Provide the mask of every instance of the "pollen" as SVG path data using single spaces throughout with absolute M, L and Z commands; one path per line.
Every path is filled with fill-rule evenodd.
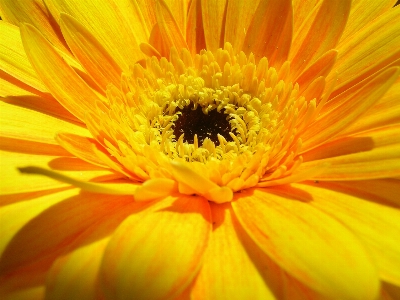
M 297 175 L 296 171 L 302 163 L 300 131 L 316 117 L 321 99 L 307 99 L 299 93 L 299 85 L 290 81 L 290 63 L 286 62 L 278 70 L 270 66 L 266 57 L 256 62 L 254 55 L 234 54 L 231 44 L 226 43 L 224 48 L 213 52 L 204 50 L 193 56 L 185 48 L 179 52 L 173 47 L 168 58 L 148 57 L 144 63 L 134 65 L 129 72 L 122 74 L 120 87 L 110 86 L 107 91 L 108 103 L 97 103 L 97 114 L 88 116 L 88 126 L 97 136 L 112 156 L 109 165 L 125 174 L 133 180 L 141 182 L 165 178 L 175 181 L 181 193 L 201 194 L 216 202 L 228 202 L 217 197 L 231 197 L 227 190 L 234 192 L 256 186 L 270 186 Z M 188 182 L 182 174 L 187 172 L 197 173 L 209 188 L 199 187 L 199 181 Z

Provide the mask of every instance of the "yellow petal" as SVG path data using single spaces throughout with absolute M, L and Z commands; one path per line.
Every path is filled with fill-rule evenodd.
M 59 27 L 55 21 L 50 15 L 45 3 L 41 0 L 28 0 L 24 1 L 2 0 L 0 3 L 1 17 L 6 21 L 18 26 L 22 23 L 28 23 L 39 29 L 42 34 L 57 48 L 70 55 L 68 48 L 62 38 L 60 38 L 61 34 Z
M 79 299 L 92 300 L 99 299 L 96 294 L 97 278 L 104 250 L 110 238 L 108 237 L 87 245 L 84 245 L 66 255 L 60 257 L 55 261 L 47 274 L 46 287 L 46 299 L 62 300 Z
M 78 243 L 72 244 L 80 235 L 88 231 L 92 232 L 98 229 L 106 220 L 113 219 L 113 214 L 129 211 L 133 211 L 128 207 L 132 202 L 132 198 L 128 196 L 115 196 L 86 193 L 80 193 L 78 195 L 66 198 L 42 211 L 37 212 L 31 220 L 18 230 L 4 249 L 0 263 L 0 275 L 3 279 L 10 275 L 18 273 L 18 271 L 40 264 L 42 268 L 49 268 L 54 260 L 60 255 L 65 253 L 66 247 L 71 251 L 83 245 Z M 104 236 L 96 235 L 97 240 L 112 233 L 106 230 L 100 233 Z M 19 212 L 15 211 L 10 217 L 18 218 Z M 26 251 L 27 245 L 29 245 L 29 251 Z
M 33 96 L 26 99 L 31 101 L 30 105 L 34 105 L 34 101 L 41 107 L 47 104 L 47 113 L 45 110 L 43 113 L 33 110 L 34 107 L 26 108 L 11 104 L 18 104 L 16 101 L 10 101 L 10 104 L 4 102 L 0 100 L 0 136 L 5 137 L 43 143 L 50 144 L 56 144 L 55 135 L 58 131 L 73 132 L 86 136 L 90 135 L 89 131 L 79 126 L 48 114 L 49 110 L 53 107 L 53 112 L 57 112 L 61 110 L 54 105 L 49 101 L 37 98 L 37 102 Z
M 398 241 L 400 230 L 400 211 L 396 208 L 390 207 L 386 205 L 372 202 L 362 194 L 349 188 L 337 186 L 333 183 L 324 183 L 320 182 L 319 184 L 301 185 L 296 186 L 302 190 L 313 195 L 313 200 L 310 204 L 326 213 L 331 215 L 343 223 L 358 236 L 371 254 L 378 268 L 381 279 L 395 284 L 400 285 L 400 250 L 400 244 Z M 393 190 L 398 188 L 398 185 L 392 185 L 389 189 Z
M 40 287 L 35 287 L 31 288 L 23 289 L 17 291 L 6 295 L 1 295 L 3 296 L 3 300 L 16 300 L 14 299 L 21 300 L 40 300 L 44 299 L 45 294 L 45 290 L 44 286 L 38 286 Z
M 119 86 L 121 73 L 122 71 L 114 60 L 91 33 L 89 30 L 88 30 L 74 18 L 61 12 L 60 19 L 60 24 L 64 37 L 75 56 L 86 70 L 88 73 L 103 90 L 106 90 L 108 84 L 112 83 L 117 86 Z
M 231 43 L 234 53 L 239 53 L 242 48 L 249 27 L 260 0 L 252 1 L 239 0 L 237 1 L 229 1 L 227 5 L 226 22 L 225 26 L 224 41 Z
M 179 50 L 184 48 L 188 48 L 183 34 L 180 29 L 171 11 L 163 0 L 159 0 L 161 1 L 157 1 L 156 8 L 156 16 L 159 28 L 163 41 L 167 48 L 167 52 L 170 48 L 174 47 Z M 163 54 L 165 55 L 169 55 L 169 52 Z
M 375 128 L 392 124 L 396 124 L 400 123 L 400 103 L 398 100 L 400 97 L 400 78 L 398 78 L 396 82 L 381 99 L 358 120 L 344 131 L 346 135 L 366 130 L 370 130 Z
M 279 67 L 287 59 L 292 41 L 293 22 L 292 1 L 286 0 L 270 0 L 268 1 L 261 1 L 256 11 L 247 33 L 243 46 L 243 51 L 248 54 L 251 52 L 255 54 L 257 60 L 258 60 L 265 56 L 272 66 Z
M 359 31 L 349 40 L 345 43 L 343 43 L 336 48 L 339 52 L 337 62 L 333 70 L 338 72 L 339 76 L 334 95 L 344 91 L 360 81 L 370 76 L 383 68 L 387 68 L 390 64 L 400 58 L 400 36 L 398 33 L 400 29 L 400 24 L 398 21 L 400 17 L 400 7 L 396 7 L 378 18 L 368 26 Z M 331 74 L 327 80 L 335 80 Z
M 300 71 L 305 69 L 309 64 L 313 62 L 326 52 L 336 47 L 346 25 L 351 5 L 351 0 L 337 1 L 324 0 L 319 8 L 318 12 L 308 32 L 305 32 L 295 38 L 298 49 L 293 49 L 291 57 L 292 63 L 291 73 L 298 74 Z
M 18 27 L 3 21 L 0 24 L 0 69 L 17 79 L 35 89 L 42 92 L 46 92 L 47 90 L 46 86 L 41 81 L 32 67 L 25 53 L 20 36 L 20 31 Z M 3 84 L 1 87 L 3 91 Z
M 184 37 L 186 36 L 186 27 L 189 4 L 190 0 L 165 0 L 165 2 L 167 6 L 171 12 L 176 23 L 181 32 Z
M 68 2 L 60 0 L 47 0 L 46 5 L 51 13 L 55 20 L 59 20 L 62 12 L 70 15 L 77 20 L 91 32 L 109 54 L 113 57 L 123 71 L 129 71 L 129 65 L 133 65 L 139 60 L 143 58 L 143 56 L 139 49 L 139 45 L 141 41 L 137 41 L 131 29 L 116 3 L 110 0 L 103 0 L 85 1 L 73 0 Z M 128 20 L 131 22 L 137 20 Z
M 340 94 L 337 102 L 338 105 L 319 117 L 314 123 L 309 126 L 302 136 L 303 142 L 303 149 L 308 150 L 328 141 L 339 134 L 347 126 L 353 122 L 380 99 L 396 80 L 400 72 L 398 68 L 390 68 L 369 81 L 363 86 L 357 90 L 356 88 L 353 96 L 351 92 L 342 96 Z
M 1 174 L 0 188 L 1 194 L 12 194 L 36 191 L 40 191 L 57 188 L 68 187 L 71 185 L 60 182 L 48 177 L 38 176 L 33 176 L 21 175 L 17 168 L 32 165 L 46 169 L 51 168 L 58 171 L 63 174 L 81 181 L 99 180 L 103 181 L 117 179 L 122 176 L 109 170 L 91 165 L 79 159 L 67 157 L 61 157 L 45 155 L 33 155 L 18 153 L 0 151 L 1 159 L 1 166 L 0 170 Z
M 208 241 L 211 228 L 210 223 L 210 211 L 207 201 L 201 197 L 183 196 L 179 198 L 168 197 L 154 204 L 150 208 L 131 216 L 125 220 L 113 235 L 106 249 L 101 269 L 101 282 L 108 298 L 113 299 L 161 299 L 172 298 L 179 295 L 191 281 L 200 267 L 200 263 Z
M 93 110 L 93 106 L 96 101 L 103 101 L 75 72 L 56 51 L 45 39 L 39 31 L 30 25 L 23 25 L 21 28 L 21 36 L 28 56 L 32 64 L 38 73 L 39 76 L 51 92 L 54 97 L 66 108 L 79 119 L 84 120 L 86 112 Z
M 107 165 L 99 159 L 99 157 L 92 151 L 93 147 L 98 148 L 100 152 L 101 150 L 106 151 L 93 139 L 73 134 L 65 133 L 59 133 L 56 137 L 57 142 L 64 148 L 79 158 L 92 164 L 102 167 L 107 167 Z
M 366 25 L 382 14 L 389 11 L 396 4 L 396 0 L 373 1 L 363 0 L 353 0 L 351 10 L 347 24 L 346 28 L 342 36 L 341 41 L 342 42 L 344 41 Z
M 201 1 L 201 8 L 205 39 L 207 50 L 214 51 L 218 49 L 223 47 L 223 42 L 225 22 L 225 17 L 227 4 L 227 0 L 211 0 L 209 1 Z
M 282 274 L 281 269 L 274 264 L 251 240 L 244 231 L 234 216 L 230 204 L 222 205 L 211 204 L 212 219 L 214 229 L 211 235 L 209 244 L 204 255 L 204 262 L 192 288 L 192 298 L 198 299 L 276 299 L 272 290 L 273 286 L 271 279 L 277 280 Z M 260 269 L 265 271 L 259 272 Z
M 294 189 L 284 192 L 278 189 L 260 190 L 255 189 L 240 193 L 232 204 L 237 217 L 246 231 L 252 238 L 273 260 L 289 273 L 308 286 L 333 299 L 375 299 L 379 291 L 379 280 L 377 272 L 368 254 L 354 235 L 338 221 L 314 208 L 308 201 L 312 201 L 312 196 L 304 198 L 304 194 Z

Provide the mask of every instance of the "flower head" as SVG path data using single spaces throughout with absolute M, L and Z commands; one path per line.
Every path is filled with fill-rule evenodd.
M 1 0 L 0 45 L 2 166 L 1 209 L 0 278 L 4 282 L 0 294 L 10 297 L 62 299 L 375 299 L 395 294 L 400 284 L 400 209 L 400 131 L 399 8 L 392 8 L 396 1 L 313 1 L 261 0 L 255 1 L 117 1 L 37 0 L 21 1 Z

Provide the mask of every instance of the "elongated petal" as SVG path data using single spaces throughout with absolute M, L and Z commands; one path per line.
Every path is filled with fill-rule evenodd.
M 341 42 L 352 36 L 356 32 L 361 29 L 367 24 L 383 13 L 388 12 L 396 4 L 396 0 L 383 1 L 353 0 L 350 14 L 345 31 L 344 32 L 341 39 Z
M 247 53 L 253 52 L 258 60 L 264 56 L 267 57 L 272 66 L 280 66 L 287 58 L 291 46 L 293 19 L 292 2 L 288 0 L 270 0 L 268 1 L 261 1 L 256 11 L 252 22 L 248 30 L 243 46 L 243 51 Z
M 129 71 L 129 65 L 132 65 L 144 57 L 139 48 L 140 41 L 136 39 L 131 29 L 123 15 L 120 11 L 118 6 L 114 1 L 108 0 L 78 1 L 80 0 L 67 1 L 57 0 L 46 0 L 46 4 L 55 20 L 59 20 L 62 12 L 70 15 L 76 19 L 90 31 L 122 69 L 125 71 Z M 136 20 L 128 20 L 131 22 Z
M 104 250 L 110 238 L 108 237 L 103 239 L 81 247 L 74 251 L 64 256 L 59 257 L 53 264 L 47 275 L 46 286 L 46 299 L 62 300 L 77 299 L 96 300 L 96 290 L 97 278 L 100 265 Z
M 59 133 L 56 137 L 57 142 L 63 147 L 71 153 L 80 158 L 92 164 L 103 167 L 107 167 L 107 165 L 99 159 L 99 157 L 93 151 L 93 146 L 99 149 L 103 148 L 93 139 L 73 134 L 63 133 Z
M 214 51 L 222 46 L 224 33 L 225 21 L 226 10 L 227 4 L 227 0 L 212 0 L 208 1 L 201 1 L 202 15 L 205 39 L 207 50 Z
M 227 11 L 225 28 L 225 32 L 224 41 L 232 44 L 234 52 L 237 53 L 241 50 L 249 27 L 254 15 L 260 1 L 250 1 L 240 0 L 238 1 L 228 1 L 227 7 Z
M 44 81 L 52 94 L 63 106 L 80 119 L 84 121 L 85 113 L 93 109 L 93 104 L 97 101 L 102 101 L 95 93 L 75 72 L 56 51 L 46 40 L 38 30 L 29 25 L 23 25 L 21 29 L 22 38 L 26 52 L 32 64 L 38 73 L 39 77 Z
M 60 25 L 63 32 L 63 35 L 67 42 L 71 50 L 88 73 L 103 90 L 106 90 L 108 84 L 112 83 L 117 86 L 120 84 L 121 69 L 113 59 L 91 33 L 81 24 L 74 18 L 61 12 L 60 19 Z
M 2 34 L 0 36 L 0 69 L 17 79 L 39 91 L 45 92 L 48 90 L 36 74 L 29 61 L 25 53 L 20 36 L 20 31 L 18 27 L 4 21 L 0 23 L 0 30 Z
M 105 181 L 120 178 L 121 176 L 109 170 L 91 165 L 79 159 L 68 157 L 61 157 L 45 155 L 34 155 L 1 151 L 1 166 L 0 170 L 1 174 L 0 188 L 1 194 L 12 194 L 36 191 L 42 191 L 44 190 L 71 186 L 70 185 L 53 179 L 48 177 L 21 175 L 17 168 L 35 165 L 34 166 L 46 169 L 51 168 L 58 171 L 62 174 L 84 181 L 96 180 Z
M 22 227 L 13 237 L 4 250 L 0 264 L 0 276 L 5 277 L 9 275 L 17 273 L 30 265 L 33 265 L 45 262 L 44 265 L 49 266 L 60 255 L 66 251 L 65 247 L 69 245 L 82 233 L 92 226 L 103 220 L 111 218 L 114 212 L 126 209 L 128 204 L 132 202 L 132 198 L 128 196 L 115 196 L 86 193 L 80 193 L 79 195 L 68 198 L 61 202 L 57 203 L 37 214 L 36 217 Z M 30 245 L 30 251 L 26 251 L 26 245 Z
M 162 38 L 168 49 L 174 47 L 177 49 L 188 48 L 183 34 L 180 29 L 172 13 L 166 4 L 163 0 L 157 2 L 156 9 L 156 16 L 158 24 Z M 164 54 L 169 56 L 169 52 Z
M 389 13 L 384 14 L 368 26 L 358 32 L 347 42 L 337 47 L 339 53 L 337 63 L 332 71 L 337 71 L 339 75 L 337 86 L 336 84 L 334 95 L 336 95 L 385 67 L 400 58 L 400 36 L 398 33 L 400 29 L 400 24 L 398 21 L 400 17 L 400 8 L 399 6 L 390 10 Z M 327 80 L 336 80 L 332 74 Z
M 312 25 L 308 32 L 304 32 L 303 36 L 296 36 L 296 42 L 299 46 L 291 56 L 293 64 L 291 66 L 291 71 L 296 74 L 317 59 L 327 51 L 335 48 L 343 32 L 349 15 L 351 4 L 351 0 L 337 1 L 324 0 L 320 7 L 318 12 Z
M 24 1 L 2 0 L 0 6 L 3 20 L 4 20 L 18 26 L 22 23 L 28 23 L 39 29 L 46 38 L 57 48 L 66 53 L 70 53 L 66 45 L 64 40 L 60 38 L 61 34 L 60 29 L 55 21 L 51 16 L 43 0 L 28 0 Z
M 107 299 L 164 299 L 179 295 L 192 280 L 199 268 L 205 248 L 207 244 L 211 228 L 209 207 L 206 200 L 200 197 L 182 196 L 178 199 L 170 197 L 158 202 L 142 212 L 133 215 L 124 221 L 114 234 L 106 249 L 101 270 L 102 283 L 107 293 Z
M 206 46 L 204 32 L 202 17 L 201 6 L 201 0 L 192 0 L 190 6 L 188 14 L 187 31 L 186 41 L 189 49 L 192 54 L 193 55 L 200 52 L 201 49 L 206 49 Z
M 0 101 L 0 136 L 5 137 L 43 143 L 50 144 L 57 144 L 55 138 L 55 134 L 59 131 L 79 133 L 85 136 L 91 135 L 85 128 L 52 116 L 29 109 L 10 104 Z M 51 108 L 51 101 L 46 101 Z M 34 99 L 30 98 L 33 103 Z
M 351 188 L 339 187 L 332 183 L 325 183 L 315 184 L 307 185 L 299 185 L 299 188 L 313 195 L 313 200 L 311 204 L 341 221 L 359 237 L 372 255 L 377 264 L 380 276 L 383 280 L 391 282 L 400 286 L 400 269 L 396 266 L 400 266 L 400 245 L 398 241 L 400 229 L 400 210 L 388 206 L 364 200 L 364 195 L 353 190 Z M 398 185 L 393 185 L 390 189 L 398 189 Z
M 211 235 L 210 242 L 205 253 L 203 266 L 195 281 L 192 291 L 192 298 L 197 299 L 275 299 L 274 293 L 270 290 L 274 285 L 268 282 L 268 278 L 276 280 L 282 275 L 280 270 L 249 238 L 233 215 L 232 209 L 229 204 L 223 205 L 219 205 L 211 204 L 212 217 L 214 229 Z M 260 274 L 259 270 L 268 270 Z
M 379 281 L 377 272 L 368 254 L 354 235 L 339 222 L 316 209 L 306 201 L 311 201 L 306 198 L 304 203 L 304 194 L 291 190 L 287 194 L 281 193 L 276 189 L 274 193 L 258 190 L 244 192 L 236 197 L 237 201 L 232 202 L 234 210 L 241 224 L 252 238 L 271 258 L 289 273 L 312 288 L 334 299 L 375 299 L 379 291 Z
M 313 148 L 325 142 L 339 134 L 347 126 L 356 120 L 361 115 L 364 113 L 378 101 L 397 79 L 399 72 L 398 68 L 391 68 L 386 71 L 378 75 L 364 86 L 352 97 L 343 101 L 339 102 L 339 105 L 316 120 L 305 132 L 303 136 L 303 149 L 308 149 Z

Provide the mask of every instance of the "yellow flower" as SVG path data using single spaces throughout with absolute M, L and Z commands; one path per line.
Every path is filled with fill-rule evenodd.
M 400 283 L 400 34 L 400 7 L 393 8 L 396 1 L 342 0 L 261 0 L 255 1 L 145 0 L 0 0 L 0 128 L 1 132 L 0 293 L 2 299 L 382 299 L 398 296 Z

